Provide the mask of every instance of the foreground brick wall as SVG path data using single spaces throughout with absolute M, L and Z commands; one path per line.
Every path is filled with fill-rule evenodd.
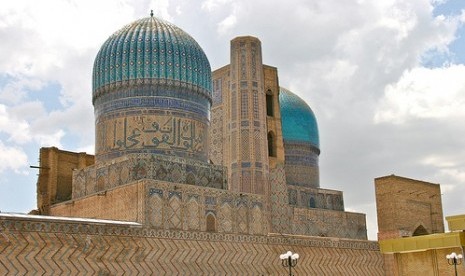
M 289 250 L 300 253 L 299 263 L 294 271 L 295 275 L 384 275 L 382 258 L 376 242 L 312 237 L 305 238 L 296 236 L 260 236 L 181 231 L 155 230 L 138 226 L 86 221 L 60 221 L 43 218 L 29 218 L 7 217 L 0 215 L 0 274 L 11 275 L 35 274 L 58 275 L 94 274 L 105 275 L 137 274 L 174 275 L 282 275 L 287 271 L 281 266 L 279 255 Z
M 69 201 L 54 205 L 50 209 L 50 215 L 55 216 L 84 217 L 89 218 L 101 218 L 125 221 L 132 221 L 142 223 L 144 222 L 144 209 L 145 189 L 144 185 L 139 182 L 134 183 L 136 184 L 121 186 L 116 189 L 109 190 L 76 200 Z
M 418 252 L 400 253 L 390 254 L 386 256 L 393 256 L 395 260 L 395 271 L 387 273 L 386 275 L 454 275 L 454 266 L 447 263 L 446 255 L 455 252 L 458 254 L 462 251 L 460 247 L 447 248 L 435 249 Z M 457 269 L 458 275 L 465 275 L 465 265 L 457 265 Z

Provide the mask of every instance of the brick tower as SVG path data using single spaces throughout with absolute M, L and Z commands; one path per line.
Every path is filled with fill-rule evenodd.
M 228 168 L 230 180 L 230 190 L 249 193 L 265 194 L 265 183 L 268 173 L 267 135 L 266 128 L 266 117 L 265 108 L 266 98 L 264 90 L 264 78 L 261 49 L 261 42 L 255 37 L 246 36 L 234 38 L 231 42 L 231 48 L 229 112 L 227 116 L 228 127 L 225 136 L 230 149 L 229 160 L 225 164 Z

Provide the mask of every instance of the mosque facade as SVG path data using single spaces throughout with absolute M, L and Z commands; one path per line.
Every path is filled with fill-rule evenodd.
M 279 269 L 263 259 L 235 267 L 237 262 L 226 256 L 253 251 L 258 256 L 280 251 L 289 246 L 317 259 L 337 255 L 340 260 L 350 260 L 351 266 L 339 263 L 340 276 L 347 268 L 359 275 L 382 275 L 383 266 L 376 242 L 367 241 L 365 214 L 344 211 L 343 192 L 320 188 L 318 159 L 320 154 L 320 143 L 316 117 L 309 105 L 294 93 L 280 86 L 277 68 L 263 64 L 260 39 L 249 36 L 238 37 L 231 40 L 230 63 L 212 72 L 208 58 L 195 40 L 188 33 L 165 21 L 152 16 L 135 21 L 117 31 L 105 41 L 97 55 L 94 63 L 92 100 L 95 116 L 95 155 L 65 151 L 54 148 L 42 148 L 40 154 L 40 169 L 37 189 L 39 222 L 29 218 L 18 218 L 20 231 L 26 231 L 29 225 L 44 224 L 38 231 L 66 233 L 85 240 L 76 247 L 99 249 L 103 239 L 110 248 L 121 246 L 113 245 L 105 237 L 115 235 L 119 238 L 126 236 L 142 244 L 146 238 L 168 243 L 161 246 L 167 254 L 185 254 L 175 249 L 197 248 L 200 255 L 213 248 L 225 258 L 209 268 L 221 275 L 239 269 L 254 269 L 256 273 L 271 274 Z M 186 264 L 181 260 L 172 262 L 193 274 L 203 261 L 195 259 Z M 316 268 L 301 268 L 308 272 L 329 269 L 328 263 Z M 81 224 L 82 228 L 73 228 L 70 223 Z M 146 263 L 149 259 L 146 255 L 138 264 Z M 226 245 L 235 248 L 230 252 L 224 250 Z M 103 265 L 101 271 L 114 271 Z M 76 218 L 76 222 L 69 222 L 68 218 Z M 175 240 L 185 240 L 181 246 Z
M 58 216 L 73 216 L 136 221 L 148 225 L 156 228 L 258 234 L 278 233 L 362 239 L 367 239 L 364 214 L 344 212 L 342 192 L 320 188 L 318 158 L 320 153 L 317 120 L 311 108 L 295 94 L 279 85 L 277 69 L 262 63 L 261 41 L 254 37 L 237 37 L 231 41 L 230 64 L 212 72 L 208 58 L 194 39 L 176 26 L 151 16 L 137 21 L 114 33 L 102 46 L 96 57 L 93 70 L 93 101 L 95 117 L 95 164 L 74 171 L 68 190 L 71 194 L 69 199 L 51 205 L 47 214 Z M 125 211 L 115 213 L 112 208 L 101 208 L 100 204 L 111 205 L 98 197 L 102 193 L 118 194 L 111 202 L 124 202 L 130 193 L 141 190 L 145 192 L 136 200 L 126 203 Z M 134 185 L 141 187 L 119 194 L 119 189 L 127 189 Z M 145 211 L 141 214 L 135 211 L 141 208 Z

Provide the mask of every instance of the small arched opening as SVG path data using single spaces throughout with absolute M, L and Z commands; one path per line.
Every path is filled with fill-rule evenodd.
M 309 207 L 312 208 L 316 208 L 316 203 L 314 198 L 312 196 L 309 201 Z
M 208 213 L 206 217 L 206 231 L 209 232 L 216 232 L 216 220 L 215 216 L 211 213 Z
M 413 233 L 413 236 L 415 236 L 428 235 L 429 234 L 427 230 L 421 225 L 419 225 L 415 230 Z

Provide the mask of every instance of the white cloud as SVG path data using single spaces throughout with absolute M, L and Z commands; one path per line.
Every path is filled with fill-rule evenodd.
M 233 14 L 231 14 L 218 24 L 218 33 L 222 35 L 226 33 L 231 29 L 233 28 L 237 21 L 236 16 Z
M 170 2 L 167 0 L 152 0 L 150 4 L 150 7 L 153 7 L 153 11 L 155 15 L 156 16 L 164 19 L 165 20 L 172 22 L 173 21 L 173 17 L 170 15 L 169 10 Z
M 20 76 L 17 78 L 11 78 L 6 75 L 7 82 L 5 86 L 0 88 L 0 100 L 4 103 L 13 104 L 17 104 L 22 102 L 26 97 L 29 90 L 38 90 L 42 88 L 44 84 L 41 80 L 33 78 L 25 78 L 24 76 Z
M 26 169 L 28 164 L 27 156 L 21 148 L 17 147 L 13 147 L 7 146 L 0 140 L 0 173 L 6 170 L 12 170 L 16 173 L 26 174 L 27 173 Z
M 205 10 L 209 12 L 213 12 L 227 4 L 231 3 L 233 1 L 229 0 L 205 0 L 201 5 L 201 9 Z
M 52 133 L 48 133 L 44 134 L 40 133 L 34 135 L 34 140 L 38 143 L 39 147 L 49 147 L 54 146 L 59 148 L 63 148 L 61 141 L 62 138 L 64 137 L 65 133 L 62 129 L 57 129 L 59 130 L 54 130 L 56 131 Z
M 53 71 L 67 69 L 61 59 L 70 55 L 70 50 L 79 51 L 99 47 L 94 42 L 99 41 L 103 42 L 115 29 L 115 25 L 121 27 L 129 22 L 133 14 L 133 8 L 123 1 L 113 4 L 113 1 L 109 0 L 95 2 L 90 0 L 79 1 L 69 0 L 71 1 L 49 0 L 39 2 L 31 0 L 25 0 L 17 4 L 7 0 L 0 11 L 0 35 L 3 47 L 8 47 L 8 52 L 2 51 L 0 55 L 0 70 L 15 74 L 34 75 L 44 77 L 52 77 Z M 112 20 L 101 20 L 108 17 Z
M 29 132 L 29 125 L 27 121 L 21 119 L 15 118 L 10 115 L 6 106 L 0 104 L 0 133 L 5 133 L 9 136 L 8 141 L 18 144 L 23 144 L 32 140 Z
M 385 95 L 381 100 L 378 106 L 375 116 L 375 122 L 381 122 L 404 123 L 411 119 L 422 118 L 434 118 L 465 117 L 465 110 L 463 107 L 465 103 L 465 65 L 450 65 L 439 68 L 429 68 L 419 67 L 405 72 L 397 83 L 387 86 L 385 90 Z
M 62 145 L 61 140 L 65 134 L 64 130 L 58 128 L 54 121 L 49 119 L 50 117 L 45 112 L 41 103 L 37 102 L 30 102 L 10 108 L 0 104 L 0 133 L 4 133 L 8 135 L 8 142 L 18 145 L 24 145 L 27 143 L 34 142 L 38 144 L 38 146 L 54 146 L 61 147 Z

